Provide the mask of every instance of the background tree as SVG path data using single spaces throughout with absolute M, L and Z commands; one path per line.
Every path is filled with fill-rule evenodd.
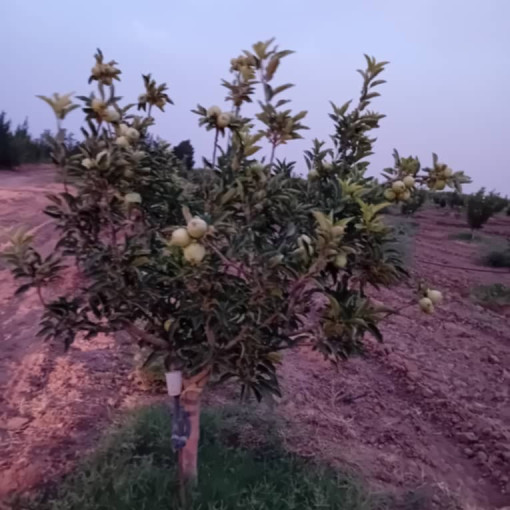
M 427 198 L 427 191 L 423 189 L 419 189 L 414 193 L 411 196 L 409 200 L 401 205 L 401 213 L 405 215 L 412 215 L 416 213 L 425 203 Z
M 46 162 L 50 160 L 50 155 L 52 140 L 52 135 L 43 133 L 38 139 L 33 139 L 29 131 L 28 119 L 11 131 L 11 122 L 5 118 L 5 114 L 3 111 L 0 115 L 0 168 L 11 168 L 23 164 Z
M 173 152 L 178 159 L 183 162 L 187 170 L 192 170 L 194 166 L 194 158 L 193 160 L 194 153 L 194 149 L 189 139 L 184 141 L 181 141 L 178 145 L 174 147 Z
M 494 212 L 495 215 L 501 212 L 509 205 L 509 201 L 508 197 L 503 197 L 498 193 L 494 191 L 491 191 L 488 196 L 489 201 Z
M 486 194 L 484 188 L 482 188 L 476 193 L 468 196 L 466 206 L 467 220 L 474 236 L 474 231 L 482 228 L 492 216 L 503 209 L 505 205 L 505 199 L 494 193 Z
M 22 125 L 18 125 L 12 136 L 12 143 L 15 155 L 16 153 L 17 164 L 24 164 L 46 162 L 50 160 L 50 154 L 51 148 L 50 139 L 42 137 L 35 139 L 30 135 L 28 121 L 26 118 Z
M 12 136 L 10 126 L 10 121 L 6 119 L 5 112 L 0 112 L 0 169 L 4 168 L 8 169 L 12 168 L 16 165 L 16 161 L 12 139 Z
M 446 208 L 447 204 L 447 198 L 445 193 L 437 192 L 435 192 L 430 195 L 432 195 L 432 199 L 435 205 L 439 206 L 441 208 Z
M 16 156 L 16 163 L 17 165 L 23 162 L 27 162 L 37 158 L 37 149 L 31 138 L 29 131 L 28 121 L 26 118 L 23 123 L 17 126 L 12 135 L 11 141 L 14 153 Z
M 199 123 L 212 133 L 212 156 L 204 172 L 187 171 L 167 145 L 150 137 L 147 130 L 154 124 L 150 109 L 171 103 L 164 84 L 158 86 L 150 76 L 143 76 L 145 89 L 137 104 L 143 115 L 136 114 L 115 95 L 112 83 L 121 75 L 115 61 L 106 62 L 99 50 L 90 80 L 98 89 L 80 98 L 86 123 L 78 155 L 69 155 L 62 144 L 62 161 L 74 187 L 52 196 L 45 212 L 55 220 L 59 235 L 54 251 L 46 258 L 36 251 L 29 236 L 17 231 L 5 256 L 23 282 L 19 293 L 36 287 L 44 307 L 40 334 L 46 338 L 61 338 L 68 347 L 80 331 L 87 337 L 124 330 L 136 341 L 152 348 L 151 359 L 161 355 L 166 366 L 168 392 L 174 399 L 173 443 L 179 454 L 179 473 L 184 483 L 196 481 L 200 399 L 204 387 L 229 380 L 237 382 L 243 397 L 279 395 L 277 371 L 284 351 L 306 341 L 333 363 L 363 350 L 365 333 L 383 339 L 377 325 L 389 309 L 371 301 L 366 292 L 367 286 L 387 286 L 404 280 L 407 275 L 393 246 L 393 230 L 384 223 L 381 213 L 391 202 L 403 203 L 412 196 L 416 183 L 435 187 L 438 181 L 456 188 L 467 178 L 433 159 L 433 167 L 421 171 L 418 159 L 396 157 L 394 169 L 387 169 L 384 187 L 365 175 L 374 140 L 371 134 L 383 116 L 369 110 L 386 63 L 367 56 L 359 100 L 332 107 L 333 143 L 330 148 L 317 139 L 304 157 L 310 173 L 307 181 L 293 174 L 294 164 L 276 159 L 277 147 L 301 136 L 306 111 L 294 114 L 282 94 L 293 85 L 275 83 L 275 73 L 290 51 L 277 49 L 272 40 L 258 43 L 231 61 L 231 81 L 224 81 L 232 108 L 196 106 Z M 43 293 L 45 287 L 57 278 L 63 263 L 74 258 L 84 277 L 81 287 L 50 301 Z M 442 298 L 439 292 L 421 286 L 415 299 L 425 313 L 431 313 Z M 56 95 L 48 102 L 60 119 L 75 106 Z M 260 112 L 254 119 L 241 116 L 244 104 L 254 101 L 261 88 Z M 266 140 L 270 158 L 255 159 Z
M 451 192 L 447 194 L 448 196 L 447 201 L 450 208 L 453 209 L 459 210 L 466 206 L 466 202 L 465 204 L 466 196 L 461 193 L 455 192 Z

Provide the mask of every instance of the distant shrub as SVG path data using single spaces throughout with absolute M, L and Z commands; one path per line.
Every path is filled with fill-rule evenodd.
M 0 168 L 12 168 L 16 164 L 13 145 L 12 144 L 12 136 L 10 130 L 10 122 L 5 117 L 5 113 L 0 111 Z
M 465 206 L 466 201 L 465 196 L 460 193 L 455 191 L 456 192 L 438 192 L 432 193 L 432 200 L 434 204 L 444 209 L 447 206 L 452 209 L 459 209 Z
M 483 305 L 490 307 L 497 307 L 510 305 L 510 287 L 500 283 L 489 285 L 481 285 L 472 289 L 471 296 L 473 300 Z
M 491 267 L 500 268 L 510 268 L 510 242 L 506 248 L 497 250 L 493 250 L 488 253 L 484 256 L 482 260 L 484 264 Z
M 447 203 L 446 201 L 445 194 L 444 193 L 440 193 L 434 192 L 436 193 L 431 193 L 433 203 L 437 206 L 441 207 L 442 208 L 446 207 Z
M 466 241 L 472 242 L 472 241 L 476 242 L 480 242 L 482 239 L 479 237 L 474 237 L 473 232 L 465 231 L 461 231 L 463 232 L 458 232 L 450 235 L 448 239 Z
M 496 194 L 493 190 L 488 196 L 490 202 L 495 214 L 502 212 L 510 203 L 509 199 L 506 197 L 501 197 L 497 192 Z
M 454 192 L 452 193 L 447 193 L 447 203 L 450 208 L 454 209 L 458 208 L 462 208 L 466 205 L 465 202 L 465 196 L 460 193 Z
M 486 195 L 484 187 L 476 193 L 469 196 L 467 200 L 467 220 L 471 229 L 481 229 L 486 222 L 497 212 L 500 205 L 499 196 L 492 193 L 488 195 Z

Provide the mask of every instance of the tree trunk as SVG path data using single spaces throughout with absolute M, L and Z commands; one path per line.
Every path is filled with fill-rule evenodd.
M 188 379 L 183 379 L 183 390 L 180 396 L 180 407 L 189 415 L 190 429 L 190 434 L 184 447 L 179 450 L 178 460 L 179 472 L 179 480 L 182 493 L 188 492 L 190 488 L 196 485 L 198 480 L 198 471 L 197 467 L 198 455 L 198 449 L 200 429 L 200 409 L 201 395 L 209 377 L 209 372 L 206 370 Z

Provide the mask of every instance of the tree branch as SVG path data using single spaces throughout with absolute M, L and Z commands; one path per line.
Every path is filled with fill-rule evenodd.
M 41 286 L 38 284 L 37 286 L 36 284 L 36 289 L 38 297 L 43 307 L 46 308 L 46 302 L 42 294 Z
M 220 250 L 211 243 L 209 245 L 214 252 L 215 252 L 225 265 L 225 273 L 231 276 L 235 276 L 239 278 L 247 279 L 248 276 L 242 262 L 238 261 L 232 261 L 223 255 Z M 234 275 L 228 271 L 232 268 L 238 273 Z
M 205 330 L 206 338 L 208 342 L 211 347 L 214 347 L 215 343 L 215 336 L 213 331 L 210 326 L 210 320 L 211 318 L 209 317 L 206 322 L 205 325 Z
M 141 340 L 152 345 L 160 348 L 167 349 L 169 346 L 168 342 L 167 342 L 162 339 L 151 334 L 132 324 L 131 324 L 124 328 L 134 339 Z
M 243 325 L 239 333 L 231 340 L 226 344 L 219 347 L 223 350 L 228 350 L 232 349 L 235 345 L 241 341 L 246 333 L 248 331 L 249 327 L 245 325 Z

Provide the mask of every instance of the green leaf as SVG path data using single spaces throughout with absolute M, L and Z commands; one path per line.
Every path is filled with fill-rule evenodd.
M 32 283 L 29 283 L 19 286 L 15 292 L 15 295 L 19 295 L 22 294 L 31 288 L 34 284 Z
M 281 60 L 277 57 L 273 57 L 269 62 L 266 68 L 266 80 L 270 82 L 274 75 L 279 65 L 280 61 Z
M 312 213 L 315 218 L 319 224 L 321 228 L 325 231 L 329 231 L 331 227 L 331 221 L 328 216 L 327 216 L 323 213 L 320 211 L 313 211 Z
M 226 192 L 222 195 L 220 202 L 221 205 L 224 205 L 231 201 L 236 195 L 237 193 L 237 188 L 233 187 Z
M 257 57 L 261 60 L 265 58 L 265 51 L 266 47 L 263 42 L 258 41 L 260 42 L 255 43 L 252 47 Z
M 386 80 L 376 80 L 372 82 L 371 81 L 370 88 L 386 83 Z
M 245 157 L 246 156 L 250 156 L 254 154 L 262 148 L 259 146 L 252 146 L 244 150 Z
M 274 88 L 273 91 L 273 97 L 280 93 L 293 87 L 294 87 L 294 84 L 285 84 Z
M 293 118 L 295 122 L 296 122 L 302 119 L 306 116 L 308 112 L 306 111 L 302 111 L 293 117 Z

